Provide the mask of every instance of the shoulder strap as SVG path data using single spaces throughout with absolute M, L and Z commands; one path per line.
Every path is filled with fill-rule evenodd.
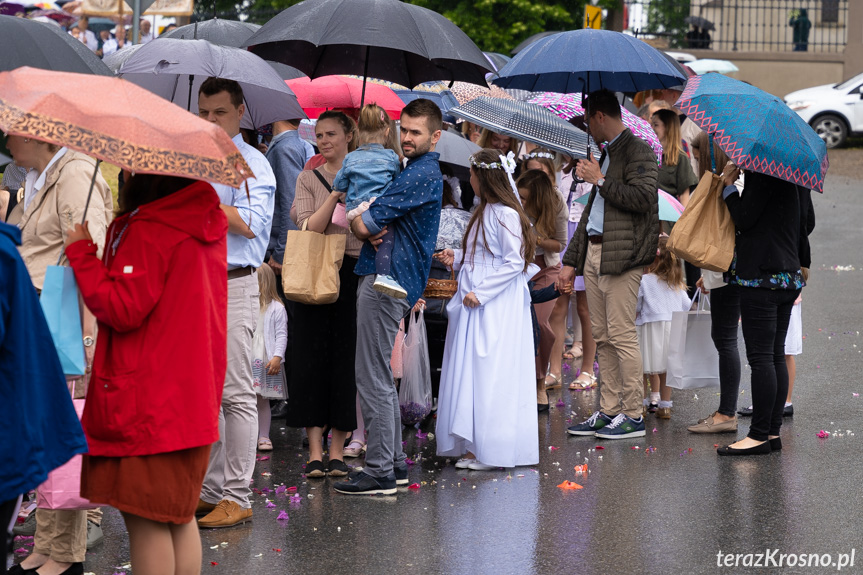
M 316 176 L 319 180 L 329 192 L 332 192 L 333 190 L 331 186 L 326 180 L 322 174 L 316 169 L 312 170 Z

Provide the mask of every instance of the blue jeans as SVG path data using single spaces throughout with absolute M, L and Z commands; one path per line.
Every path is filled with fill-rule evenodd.
M 711 336 L 719 356 L 720 400 L 718 412 L 729 417 L 735 416 L 741 375 L 741 366 L 738 345 L 738 324 L 740 317 L 740 287 L 734 284 L 710 290 L 711 322 L 712 320 Z
M 743 333 L 748 361 L 752 370 L 751 382 L 753 401 L 753 415 L 748 437 L 758 441 L 766 441 L 769 435 L 778 436 L 782 422 L 784 406 L 788 390 L 788 375 L 785 359 L 785 340 L 793 304 L 801 290 L 773 290 L 762 288 L 741 287 L 739 291 Z

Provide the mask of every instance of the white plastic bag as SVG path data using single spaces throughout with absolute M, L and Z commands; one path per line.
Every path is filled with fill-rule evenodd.
M 711 337 L 712 322 L 709 307 L 709 299 L 698 291 L 694 297 L 699 300 L 695 311 L 673 313 L 671 322 L 667 368 L 667 386 L 678 389 L 692 389 L 719 386 L 719 356 Z
M 403 425 L 415 425 L 427 417 L 431 411 L 432 404 L 431 380 L 426 329 L 422 310 L 417 313 L 411 313 L 408 332 L 404 340 L 404 346 L 402 354 L 403 366 L 403 371 L 399 393 L 399 399 L 401 418 Z

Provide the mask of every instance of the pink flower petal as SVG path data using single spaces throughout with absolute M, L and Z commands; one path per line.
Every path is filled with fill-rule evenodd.
M 420 484 L 418 483 L 414 483 L 410 485 L 409 484 L 408 489 L 419 490 L 420 488 Z
M 276 521 L 288 520 L 289 518 L 288 513 L 287 515 L 286 511 L 282 510 L 278 516 Z

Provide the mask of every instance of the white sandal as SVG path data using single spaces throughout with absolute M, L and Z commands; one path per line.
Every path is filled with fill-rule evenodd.
M 597 387 L 597 378 L 592 374 L 583 371 L 574 381 L 570 383 L 569 388 L 571 390 L 588 390 Z
M 273 451 L 273 446 L 271 440 L 268 438 L 259 438 L 258 445 L 257 447 L 259 451 Z
M 366 444 L 365 444 L 359 440 L 352 440 L 348 445 L 343 451 L 343 456 L 346 457 L 354 458 L 362 456 L 366 450 Z

